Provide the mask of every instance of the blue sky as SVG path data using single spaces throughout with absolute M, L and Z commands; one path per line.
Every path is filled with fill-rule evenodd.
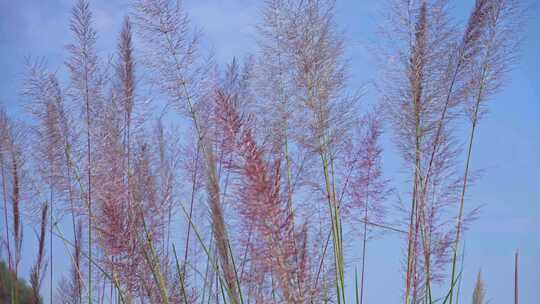
M 540 302 L 540 199 L 540 27 L 539 10 L 531 0 L 524 2 L 530 8 L 530 17 L 525 27 L 523 49 L 520 61 L 511 74 L 511 83 L 490 102 L 490 115 L 481 122 L 473 154 L 472 168 L 485 170 L 484 175 L 470 192 L 467 203 L 470 208 L 483 205 L 480 218 L 472 224 L 470 231 L 466 233 L 466 255 L 463 285 L 463 301 L 469 302 L 476 273 L 481 268 L 486 282 L 490 304 L 509 303 L 513 300 L 513 253 L 519 247 L 521 259 L 521 303 L 532 304 Z M 67 55 L 63 46 L 70 42 L 69 15 L 72 1 L 66 0 L 0 0 L 0 103 L 13 115 L 20 115 L 21 98 L 19 94 L 25 56 L 44 56 L 50 68 L 57 71 L 61 78 L 66 78 L 63 63 Z M 255 51 L 256 26 L 261 1 L 233 0 L 186 0 L 186 4 L 194 24 L 202 30 L 205 36 L 205 45 L 214 51 L 218 62 L 226 62 L 234 56 L 241 57 Z M 337 0 L 337 23 L 345 32 L 348 47 L 347 54 L 351 63 L 351 90 L 365 85 L 367 92 L 364 98 L 369 102 L 378 98 L 372 83 L 377 81 L 378 71 L 370 47 L 376 43 L 376 28 L 381 20 L 380 15 L 381 1 L 368 0 L 358 1 L 341 1 Z M 402 244 L 396 236 L 387 235 L 369 244 L 367 275 L 367 303 L 398 303 L 401 290 L 400 260 L 402 256 Z M 98 37 L 98 50 L 104 56 L 113 52 L 123 15 L 129 11 L 128 1 L 97 0 L 92 2 Z M 401 163 L 392 144 L 385 140 L 385 172 L 399 188 L 406 182 L 400 179 Z M 464 20 L 474 1 L 451 1 L 456 20 Z M 29 265 L 33 260 L 35 243 L 25 243 L 25 258 L 23 262 L 23 272 L 27 273 Z M 56 242 L 55 255 L 64 251 L 62 243 Z M 25 234 L 30 241 L 34 236 L 30 229 Z M 44 290 L 48 290 L 49 281 L 46 277 Z

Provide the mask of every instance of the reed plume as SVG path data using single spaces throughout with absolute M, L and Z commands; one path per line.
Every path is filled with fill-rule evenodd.
M 92 134 L 94 126 L 93 117 L 97 116 L 96 110 L 101 102 L 100 98 L 101 84 L 98 68 L 98 60 L 95 49 L 96 37 L 96 33 L 92 24 L 92 13 L 90 10 L 89 2 L 85 0 L 80 0 L 73 6 L 70 24 L 70 29 L 73 35 L 74 42 L 66 47 L 70 54 L 70 59 L 65 63 L 71 75 L 71 87 L 70 96 L 80 107 L 85 122 L 86 160 L 86 205 L 88 224 L 88 259 L 92 262 L 93 241 L 92 237 L 93 225 L 92 184 L 93 173 L 92 144 Z M 88 262 L 88 280 L 87 284 L 88 296 L 89 302 L 93 301 L 92 292 L 93 288 L 92 281 L 92 263 Z
M 207 132 L 209 127 L 205 124 L 204 113 L 198 110 L 203 106 L 199 101 L 204 97 L 200 89 L 204 85 L 205 66 L 198 64 L 196 58 L 199 36 L 191 31 L 188 17 L 183 8 L 179 3 L 175 6 L 166 0 L 146 0 L 136 2 L 137 14 L 137 24 L 143 40 L 146 45 L 152 49 L 145 64 L 156 73 L 158 83 L 161 90 L 180 111 L 187 114 L 196 130 L 197 144 L 205 161 L 207 196 L 212 222 L 212 229 L 226 286 L 226 291 L 232 302 L 240 303 L 237 283 L 235 277 L 235 271 L 229 250 L 229 238 L 220 197 L 220 188 L 216 165 L 217 159 L 210 144 Z
M 5 243 L 8 250 L 8 268 L 14 279 L 17 278 L 22 255 L 23 230 L 21 208 L 24 182 L 23 177 L 25 162 L 25 156 L 22 148 L 24 132 L 20 124 L 9 119 L 3 109 L 0 109 L 0 126 L 2 127 L 0 141 L 0 163 L 2 174 L 2 188 L 4 207 L 4 215 L 6 235 Z M 11 297 L 14 301 L 18 301 L 19 292 L 18 288 L 15 284 L 11 286 Z M 11 214 L 8 213 L 11 208 Z M 9 224 L 11 221 L 11 228 Z
M 63 197 L 63 167 L 64 152 L 63 148 L 64 136 L 63 131 L 64 115 L 63 100 L 62 93 L 55 75 L 48 73 L 43 62 L 38 61 L 33 63 L 29 63 L 27 69 L 27 74 L 24 84 L 23 95 L 29 99 L 29 110 L 32 115 L 37 120 L 37 125 L 32 127 L 34 139 L 36 146 L 35 162 L 38 167 L 38 172 L 41 178 L 44 188 L 48 189 L 48 193 L 44 195 L 48 205 L 50 217 L 49 222 L 49 251 L 50 261 L 49 265 L 50 273 L 50 281 L 53 281 L 53 215 L 55 211 L 55 202 Z M 53 289 L 51 284 L 50 293 L 50 297 L 52 302 Z
M 216 98 L 217 123 L 223 129 L 230 149 L 233 154 L 230 169 L 240 176 L 241 180 L 237 188 L 238 204 L 237 209 L 244 225 L 252 234 L 249 242 L 250 254 L 252 258 L 251 262 L 259 265 L 259 270 L 269 274 L 277 284 L 280 299 L 287 303 L 301 303 L 302 299 L 301 291 L 292 285 L 296 274 L 293 268 L 293 257 L 294 249 L 292 241 L 294 237 L 292 223 L 287 203 L 279 191 L 281 182 L 280 169 L 281 164 L 279 159 L 271 161 L 266 159 L 265 150 L 256 143 L 252 129 L 244 116 L 239 112 L 237 96 L 234 92 L 227 92 L 222 89 L 217 89 Z
M 483 304 L 487 303 L 485 299 L 486 295 L 485 284 L 483 280 L 481 275 L 481 271 L 479 271 L 477 277 L 472 297 L 472 303 L 475 304 Z
M 363 227 L 361 231 L 362 237 L 362 263 L 360 271 L 360 286 L 359 303 L 363 303 L 366 259 L 367 243 L 374 233 L 372 224 L 376 225 L 380 224 L 384 225 L 385 217 L 387 209 L 384 204 L 390 193 L 389 186 L 389 181 L 384 178 L 382 172 L 382 148 L 380 147 L 379 140 L 382 130 L 380 119 L 375 114 L 377 110 L 375 109 L 360 120 L 359 133 L 355 138 L 355 142 L 351 144 L 350 152 L 352 151 L 348 161 L 349 171 L 346 178 L 348 182 L 347 190 L 350 202 L 344 205 L 344 214 L 345 218 L 352 218 L 353 222 L 359 224 Z
M 385 78 L 386 87 L 383 97 L 386 113 L 394 130 L 394 141 L 401 152 L 403 160 L 411 170 L 411 206 L 408 210 L 407 227 L 408 231 L 406 261 L 404 303 L 424 298 L 431 299 L 431 283 L 440 282 L 442 269 L 447 261 L 452 228 L 443 216 L 455 197 L 456 186 L 459 179 L 455 172 L 456 158 L 461 148 L 453 135 L 455 127 L 456 109 L 460 101 L 457 92 L 463 82 L 462 54 L 456 55 L 456 28 L 448 21 L 446 1 L 424 1 L 417 4 L 395 1 L 391 7 L 391 22 L 403 22 L 410 25 L 404 29 L 395 24 L 389 26 L 396 34 L 390 40 L 396 45 L 390 52 L 391 59 L 400 65 L 389 66 Z
M 464 204 L 466 191 L 470 181 L 470 164 L 474 139 L 477 131 L 479 121 L 486 112 L 486 102 L 503 87 L 510 71 L 515 62 L 520 40 L 519 30 L 523 23 L 524 14 L 518 1 L 495 0 L 491 1 L 478 1 L 469 20 L 474 20 L 477 15 L 481 15 L 481 19 L 484 26 L 483 31 L 476 33 L 475 38 L 480 42 L 469 66 L 468 93 L 464 108 L 471 124 L 464 172 L 460 198 L 459 212 L 457 217 L 455 241 L 453 243 L 453 253 L 451 277 L 453 282 L 456 276 L 457 252 L 464 224 Z M 453 296 L 453 288 L 451 288 L 449 304 L 452 304 Z

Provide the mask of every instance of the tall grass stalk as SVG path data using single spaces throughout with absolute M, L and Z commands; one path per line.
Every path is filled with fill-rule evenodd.
M 238 303 L 239 297 L 227 245 L 229 238 L 220 199 L 220 187 L 216 167 L 216 160 L 205 127 L 192 97 L 195 92 L 190 92 L 188 85 L 193 85 L 189 73 L 194 69 L 195 53 L 198 43 L 197 35 L 192 33 L 187 15 L 179 3 L 174 7 L 167 1 L 138 1 L 136 5 L 138 24 L 144 41 L 151 47 L 155 47 L 155 51 L 148 61 L 149 66 L 157 72 L 162 82 L 162 89 L 177 105 L 186 110 L 194 126 L 197 136 L 197 145 L 200 145 L 201 154 L 205 160 L 207 184 L 207 192 L 213 228 L 212 228 L 226 281 L 230 296 Z M 163 27 L 170 29 L 164 32 Z M 168 62 L 164 62 L 162 58 L 166 58 Z
M 180 204 L 181 210 L 185 217 L 188 222 L 188 224 L 192 226 L 192 229 L 210 263 L 213 267 L 216 275 L 216 280 L 218 280 L 221 285 L 222 291 L 224 288 L 227 292 L 227 296 L 231 304 L 244 304 L 236 301 L 234 295 L 237 294 L 241 294 L 240 290 L 233 292 L 225 289 L 229 288 L 228 284 L 223 287 L 223 283 L 226 283 L 225 279 L 225 275 L 219 270 L 219 265 L 214 259 L 210 251 L 207 247 L 201 235 L 197 229 L 193 221 L 189 216 L 189 214 L 183 205 Z M 225 294 L 223 294 L 224 300 L 225 298 Z
M 519 272 L 518 274 L 519 268 L 519 250 L 516 250 L 515 254 L 514 273 L 514 304 L 519 304 Z
M 37 262 L 30 273 L 34 302 L 39 302 L 40 281 L 50 265 L 50 302 L 55 303 L 52 281 L 57 280 L 58 262 L 53 260 L 54 241 L 61 241 L 69 254 L 72 268 L 57 290 L 58 301 L 76 304 L 98 302 L 224 303 L 366 303 L 369 243 L 377 229 L 398 232 L 406 244 L 402 304 L 459 304 L 465 252 L 458 254 L 470 216 L 464 203 L 471 184 L 473 151 L 486 101 L 504 85 L 518 44 L 519 0 L 477 0 L 463 30 L 448 17 L 446 1 L 392 1 L 390 8 L 391 63 L 383 98 L 386 105 L 363 117 L 358 93 L 348 91 L 348 62 L 344 59 L 347 41 L 335 24 L 336 4 L 333 0 L 267 0 L 261 13 L 259 52 L 239 66 L 235 58 L 224 72 L 210 57 L 202 58 L 200 32 L 193 30 L 188 15 L 179 0 L 134 0 L 133 27 L 141 39 L 132 39 L 131 17 L 124 17 L 115 55 L 109 64 L 98 59 L 90 0 L 76 0 L 69 23 L 74 42 L 66 47 L 70 55 L 66 63 L 71 79 L 66 89 L 38 61 L 23 93 L 37 101 L 28 124 L 37 137 L 35 146 L 24 147 L 25 126 L 8 119 L 4 110 L 0 108 L 0 170 L 6 250 L 10 276 L 19 275 L 26 202 L 42 204 Z M 395 130 L 395 141 L 409 171 L 409 197 L 403 207 L 403 227 L 386 223 L 384 208 L 388 193 L 379 166 L 378 127 L 371 126 L 385 113 Z M 154 130 L 146 110 L 162 104 L 138 105 L 135 47 L 138 41 L 143 42 L 141 62 L 147 66 L 140 80 L 150 93 L 147 100 L 167 99 Z M 186 141 L 187 147 L 163 126 L 171 105 L 181 114 L 177 126 L 184 127 L 186 118 L 194 141 Z M 354 288 L 346 279 L 349 232 L 357 230 L 361 263 L 354 267 Z M 74 240 L 68 240 L 60 229 L 66 208 L 70 209 Z M 24 291 L 14 283 L 8 292 L 12 304 L 23 301 Z M 466 139 L 456 136 L 461 118 L 471 119 Z M 514 297 L 518 303 L 518 256 L 515 252 Z M 179 221 L 188 224 L 176 233 L 175 211 L 181 212 Z M 198 208 L 207 208 L 209 217 L 197 220 Z M 463 175 L 455 172 L 461 155 L 464 159 Z M 45 263 L 46 236 L 48 240 L 50 264 Z M 186 171 L 176 170 L 180 160 Z M 448 290 L 438 285 L 449 282 Z M 205 188 L 199 193 L 201 179 Z
M 70 28 L 74 36 L 75 42 L 67 47 L 71 54 L 70 60 L 66 63 L 71 75 L 71 79 L 74 88 L 73 97 L 80 103 L 83 110 L 85 120 L 86 142 L 86 152 L 87 164 L 86 168 L 87 182 L 87 194 L 86 201 L 87 205 L 88 231 L 88 250 L 89 260 L 93 260 L 93 242 L 92 235 L 93 225 L 92 186 L 92 171 L 93 167 L 92 156 L 92 131 L 93 125 L 92 118 L 95 114 L 93 105 L 97 102 L 99 91 L 97 75 L 97 57 L 95 53 L 95 49 L 96 33 L 92 26 L 92 14 L 87 0 L 78 0 L 72 10 L 72 16 L 70 24 Z M 93 263 L 88 263 L 88 281 L 87 285 L 88 295 L 88 301 L 93 303 L 92 290 L 92 269 Z
M 473 63 L 474 71 L 470 77 L 470 101 L 466 110 L 471 122 L 467 152 L 456 227 L 456 236 L 453 246 L 452 268 L 451 279 L 454 280 L 457 266 L 457 254 L 463 228 L 464 205 L 468 182 L 473 145 L 479 122 L 485 112 L 485 102 L 502 87 L 509 71 L 516 58 L 519 47 L 520 38 L 519 31 L 523 23 L 524 14 L 517 1 L 495 0 L 489 1 L 488 0 L 483 13 L 486 30 L 480 34 L 481 46 Z M 453 289 L 451 288 L 449 304 L 452 304 Z
M 422 96 L 424 71 L 424 58 L 426 50 L 427 12 L 427 8 L 424 2 L 420 9 L 418 20 L 415 26 L 415 44 L 411 51 L 411 82 L 415 132 L 415 156 L 412 201 L 411 205 L 407 251 L 406 289 L 405 290 L 405 304 L 409 304 L 410 291 L 414 273 L 413 269 L 414 264 L 417 233 L 418 231 L 418 212 L 419 208 L 418 195 L 418 186 L 420 178 L 421 144 L 422 135 L 421 130 L 421 112 L 420 105 Z
M 103 268 L 99 264 L 96 260 L 91 260 L 89 254 L 88 254 L 81 250 L 80 253 L 82 256 L 88 260 L 88 263 L 92 263 L 97 269 L 103 275 L 112 282 L 116 290 L 118 291 L 121 304 L 131 304 L 127 302 L 123 292 L 121 288 L 120 283 L 116 277 L 112 275 Z M 61 240 L 66 248 L 68 252 L 67 247 L 76 248 L 76 244 L 72 243 L 70 240 L 65 237 L 63 233 L 58 226 L 55 226 L 57 232 L 53 232 L 55 236 Z M 70 259 L 75 259 L 72 255 Z

